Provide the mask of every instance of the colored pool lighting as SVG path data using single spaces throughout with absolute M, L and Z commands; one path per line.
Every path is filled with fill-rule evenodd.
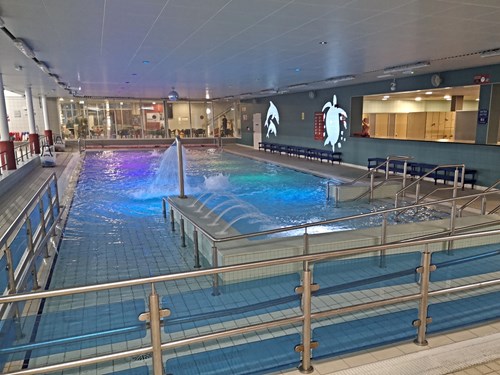
M 301 70 L 301 68 L 297 67 L 296 69 L 295 67 L 295 72 L 300 72 Z
M 141 63 L 146 64 L 150 64 L 150 61 L 148 60 L 143 60 L 143 62 Z

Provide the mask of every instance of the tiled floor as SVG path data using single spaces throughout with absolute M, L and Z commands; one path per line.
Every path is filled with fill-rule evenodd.
M 425 351 L 428 356 L 434 356 L 432 349 L 444 347 L 450 344 L 470 341 L 471 339 L 491 336 L 492 334 L 500 332 L 500 323 L 497 323 L 447 335 L 431 336 L 427 347 L 420 347 L 410 343 L 361 353 L 353 356 L 344 356 L 334 361 L 314 361 L 315 370 L 314 374 L 326 375 L 335 374 L 376 374 L 368 366 L 390 359 L 398 358 L 398 366 L 418 359 L 408 358 L 408 355 Z M 82 280 L 77 276 L 79 272 L 86 273 L 90 270 L 95 271 L 95 275 L 90 275 L 89 282 L 102 282 L 99 275 L 114 268 L 121 269 L 120 264 L 112 262 L 120 257 L 130 272 L 125 277 L 137 277 L 145 263 L 136 258 L 130 259 L 124 254 L 115 254 L 109 262 L 93 266 L 87 263 L 88 259 L 74 259 L 72 271 L 64 271 L 58 277 L 56 268 L 53 287 L 73 286 L 76 280 Z M 228 149 L 276 162 L 283 162 L 308 171 L 314 170 L 322 174 L 331 174 L 348 179 L 364 173 L 364 169 L 355 169 L 347 167 L 288 158 L 229 145 Z M 163 245 L 172 250 L 167 254 L 159 253 L 154 272 L 174 272 L 192 269 L 191 255 L 181 248 L 178 234 L 171 234 L 166 230 L 163 240 Z M 127 300 L 144 300 L 149 288 L 130 288 L 127 293 L 101 293 L 90 295 L 83 299 L 61 298 L 57 303 L 70 305 L 72 309 L 83 309 L 86 305 L 93 306 Z M 212 281 L 208 278 L 202 278 L 193 284 L 186 283 L 178 285 L 174 288 L 159 288 L 160 295 L 172 295 L 187 290 L 198 290 L 210 287 Z M 459 373 L 472 374 L 474 370 L 482 371 L 493 367 L 499 362 L 495 359 L 486 365 L 482 364 Z M 70 354 L 56 354 L 36 361 L 39 365 L 63 358 L 68 361 Z M 120 362 L 115 364 L 115 371 L 138 367 L 143 361 L 133 362 Z M 277 317 L 271 313 L 264 313 L 259 316 L 243 319 L 245 324 L 250 320 L 262 321 Z M 135 223 L 135 227 L 142 224 L 145 234 L 159 224 L 164 225 L 161 221 L 156 223 L 152 222 Z M 137 346 L 149 340 L 147 336 L 129 341 L 129 348 Z M 349 299 L 356 298 L 360 300 L 370 299 L 370 296 L 362 293 L 357 297 L 355 292 L 349 295 Z M 106 346 L 102 345 L 99 354 L 113 351 L 115 343 Z M 219 343 L 212 345 L 191 348 L 192 352 L 218 347 Z M 215 324 L 213 328 L 201 327 L 194 329 L 198 334 L 220 327 Z M 96 355 L 95 348 L 81 348 L 86 355 Z M 46 305 L 47 311 L 57 311 L 61 305 Z M 273 332 L 258 334 L 263 339 L 273 337 Z M 98 366 L 93 369 L 89 369 L 86 373 L 102 373 Z M 89 245 L 83 241 L 79 246 L 83 253 Z M 250 335 L 243 337 L 243 341 L 252 341 L 256 338 Z M 319 298 L 316 300 L 318 308 L 326 302 Z M 100 240 L 106 237 L 106 233 L 95 235 Z M 381 373 L 392 374 L 386 366 Z M 168 337 L 181 337 L 180 334 L 171 333 Z M 300 374 L 297 370 L 282 373 L 291 374 Z M 64 373 L 85 373 L 79 370 Z M 398 294 L 398 289 L 394 288 L 391 293 Z M 0 204 L 8 204 L 1 197 Z M 158 244 L 150 244 L 150 248 L 158 247 Z M 28 196 L 29 192 L 23 192 L 21 196 Z M 342 301 L 341 295 L 335 302 Z M 298 333 L 297 328 L 289 331 Z M 429 184 L 428 189 L 432 189 L 433 184 Z M 431 372 L 442 374 L 451 372 Z M 468 352 L 473 355 L 473 351 L 469 348 Z M 427 372 L 414 372 L 415 375 Z M 134 266 L 130 267 L 130 262 L 134 262 Z M 180 349 L 176 353 L 183 353 Z M 124 233 L 130 230 L 125 228 Z M 445 368 L 440 371 L 449 371 Z M 394 364 L 394 369 L 399 368 Z

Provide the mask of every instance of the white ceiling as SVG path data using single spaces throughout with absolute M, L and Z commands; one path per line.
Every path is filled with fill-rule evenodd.
M 356 80 L 334 84 L 339 85 L 376 81 L 386 67 L 430 60 L 431 66 L 416 70 L 416 74 L 500 63 L 500 57 L 480 58 L 478 51 L 500 48 L 500 0 L 0 0 L 0 15 L 5 27 L 13 36 L 24 40 L 34 51 L 38 60 L 43 62 L 63 81 L 75 88 L 82 87 L 78 95 L 108 97 L 165 98 L 174 86 L 182 98 L 201 99 L 208 93 L 212 99 L 271 89 L 280 91 L 291 85 L 314 82 L 309 88 L 330 87 L 318 82 L 335 76 L 356 75 Z M 34 95 L 60 96 L 69 94 L 17 49 L 7 33 L 0 31 L 0 68 L 6 88 L 20 92 L 28 85 L 32 86 Z M 16 65 L 24 67 L 20 72 L 15 70 Z

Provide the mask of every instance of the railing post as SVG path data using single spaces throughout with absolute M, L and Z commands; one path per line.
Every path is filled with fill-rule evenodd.
M 480 211 L 481 209 L 481 215 L 485 215 L 486 213 L 486 197 L 484 194 L 481 200 L 481 206 Z
M 307 232 L 307 228 L 308 227 L 304 228 L 304 236 L 303 234 L 304 244 L 303 255 L 305 255 L 309 254 L 309 236 Z
M 458 167 L 455 168 L 453 187 L 453 193 L 452 195 L 454 199 L 453 199 L 450 216 L 450 236 L 453 236 L 455 234 L 456 212 L 457 201 L 455 198 L 457 197 L 458 193 Z M 451 254 L 453 246 L 453 241 L 448 241 L 447 246 L 447 254 Z
M 194 255 L 195 263 L 194 268 L 201 268 L 200 261 L 199 250 L 198 237 L 198 233 L 196 229 L 197 228 L 194 228 L 193 233 L 194 251 Z
M 402 196 L 405 197 L 406 188 L 406 184 L 407 168 L 408 167 L 407 160 L 404 160 L 403 174 L 403 178 L 402 187 L 403 191 Z
M 374 173 L 371 173 L 370 176 L 370 202 L 373 201 L 374 195 Z
M 312 289 L 311 286 L 312 279 L 311 272 L 309 268 L 309 262 L 304 262 L 303 276 L 302 295 L 303 324 L 302 329 L 302 346 L 299 351 L 302 351 L 302 359 L 301 364 L 298 368 L 301 373 L 311 373 L 315 370 L 311 364 L 311 315 L 311 293 Z
M 8 286 L 9 294 L 16 294 L 17 292 L 17 286 L 15 280 L 15 268 L 13 262 L 12 255 L 10 247 L 6 245 L 5 249 L 6 261 L 6 267 L 8 282 Z
M 38 197 L 39 201 L 39 205 L 40 223 L 40 227 L 42 235 L 42 238 L 44 238 L 46 234 L 46 229 L 45 214 L 43 200 L 41 195 Z M 48 242 L 45 242 L 45 258 L 49 258 Z
M 383 213 L 383 218 L 381 230 L 382 230 L 381 235 L 380 244 L 385 244 L 387 239 L 387 213 Z M 384 249 L 380 251 L 379 262 L 379 267 L 381 268 L 385 268 L 386 266 L 386 250 Z
M 419 202 L 420 186 L 420 181 L 421 180 L 417 181 L 415 195 L 415 204 Z
M 31 264 L 31 271 L 33 278 L 33 290 L 36 290 L 40 288 L 37 278 L 37 272 L 35 262 L 34 250 L 33 237 L 33 233 L 31 224 L 31 220 L 27 214 L 26 217 L 26 228 L 28 251 L 30 256 L 29 257 L 29 261 Z
M 217 274 L 213 274 L 213 291 L 211 295 L 216 296 L 220 295 L 219 289 L 219 285 L 218 274 L 216 273 Z M 217 248 L 214 241 L 212 248 L 212 267 L 217 269 L 218 265 L 218 259 Z
M 413 322 L 413 326 L 417 327 L 417 338 L 413 341 L 418 345 L 423 346 L 427 345 L 426 332 L 427 324 L 431 323 L 432 319 L 427 317 L 428 307 L 428 298 L 430 274 L 431 271 L 435 270 L 434 266 L 431 267 L 431 254 L 428 249 L 428 244 L 426 244 L 424 252 L 422 254 L 422 264 L 416 271 L 421 274 L 420 291 L 421 297 L 419 307 L 419 314 L 418 319 Z
M 49 212 L 50 222 L 53 223 L 55 222 L 54 208 L 53 201 L 52 193 L 50 185 L 50 182 L 48 185 L 47 194 L 49 202 Z M 56 236 L 55 235 L 56 226 L 54 224 L 54 230 L 53 228 L 52 236 Z
M 170 215 L 171 231 L 174 232 L 175 232 L 175 220 L 173 208 L 170 208 Z
M 162 210 L 163 218 L 166 219 L 166 202 L 164 198 L 162 200 Z
M 153 375 L 164 375 L 164 371 L 162 359 L 161 338 L 161 318 L 166 317 L 170 315 L 170 310 L 166 309 L 160 310 L 159 296 L 156 292 L 154 284 L 151 284 L 151 293 L 149 297 L 149 312 L 146 312 L 139 315 L 139 321 L 145 321 L 149 320 L 150 324 L 151 340 L 153 351 Z
M 186 241 L 185 228 L 185 224 L 184 219 L 182 216 L 180 219 L 181 238 L 181 247 L 186 247 Z

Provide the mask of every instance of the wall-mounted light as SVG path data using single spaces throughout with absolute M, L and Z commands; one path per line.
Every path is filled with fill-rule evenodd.
M 392 91 L 396 91 L 397 85 L 395 80 L 393 80 L 390 85 L 390 90 Z
M 418 62 L 410 64 L 401 65 L 389 67 L 384 69 L 384 74 L 387 74 L 399 72 L 410 71 L 414 69 L 424 68 L 425 67 L 430 66 L 430 62 L 428 61 L 420 61 L 422 62 Z
M 29 58 L 35 58 L 35 54 L 34 52 L 22 39 L 16 38 L 17 39 L 13 39 L 13 42 L 16 47 L 26 56 Z

